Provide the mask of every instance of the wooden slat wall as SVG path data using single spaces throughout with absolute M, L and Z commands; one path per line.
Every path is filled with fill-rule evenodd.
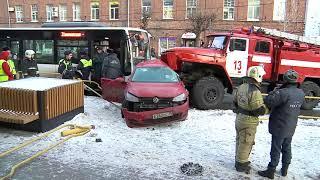
M 83 82 L 80 81 L 76 83 L 63 86 L 54 88 L 46 91 L 44 94 L 44 99 L 46 107 L 45 110 L 44 118 L 46 119 L 50 119 L 71 111 L 73 110 L 84 106 L 84 87 Z
M 35 114 L 38 112 L 37 99 L 37 92 L 32 90 L 18 89 L 4 88 L 0 88 L 0 109 L 23 113 Z
M 4 122 L 20 124 L 25 124 L 35 120 L 39 119 L 38 107 L 37 102 L 37 92 L 32 90 L 21 89 L 5 88 L 1 87 L 0 90 L 0 121 Z

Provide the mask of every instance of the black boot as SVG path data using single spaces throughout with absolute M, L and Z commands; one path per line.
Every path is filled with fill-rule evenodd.
M 260 176 L 267 177 L 271 179 L 275 179 L 274 178 L 275 169 L 273 168 L 268 167 L 268 169 L 264 171 L 258 171 L 258 173 Z
M 283 176 L 287 176 L 287 175 L 289 164 L 283 164 L 281 170 L 281 175 Z
M 251 167 L 249 166 L 250 162 L 241 163 L 236 161 L 235 163 L 235 167 L 238 172 L 245 172 L 246 174 L 250 174 Z

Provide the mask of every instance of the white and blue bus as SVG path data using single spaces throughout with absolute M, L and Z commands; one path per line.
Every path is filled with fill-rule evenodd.
M 66 22 L 62 23 L 48 23 L 39 28 L 0 28 L 0 48 L 5 47 L 9 47 L 13 55 L 17 70 L 19 71 L 19 66 L 21 61 L 24 57 L 24 52 L 30 48 L 36 52 L 35 59 L 37 60 L 40 73 L 40 76 L 51 77 L 58 77 L 58 63 L 60 59 L 64 58 L 64 52 L 70 49 L 73 53 L 73 61 L 76 65 L 79 60 L 79 55 L 80 51 L 86 51 L 91 59 L 93 58 L 96 52 L 96 47 L 109 48 L 114 50 L 121 62 L 123 74 L 130 74 L 134 67 L 134 65 L 141 61 L 150 59 L 150 34 L 146 31 L 138 28 L 122 27 L 108 27 L 102 24 L 87 22 Z

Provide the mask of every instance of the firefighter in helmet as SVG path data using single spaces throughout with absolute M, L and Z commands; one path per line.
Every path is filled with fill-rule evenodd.
M 37 63 L 34 57 L 35 56 L 35 52 L 32 50 L 26 50 L 25 53 L 25 58 L 22 60 L 21 65 L 21 69 L 23 78 L 32 77 L 37 77 L 39 76 L 39 72 Z
M 247 77 L 244 77 L 244 83 L 238 87 L 234 95 L 233 101 L 235 107 L 234 111 L 236 114 L 235 128 L 236 130 L 236 142 L 235 163 L 235 167 L 237 171 L 241 172 L 250 173 L 250 165 L 249 156 L 253 147 L 255 138 L 256 130 L 259 123 L 259 115 L 264 115 L 268 110 L 264 104 L 263 98 L 260 89 L 260 83 L 262 82 L 262 78 L 265 73 L 264 69 L 260 66 L 253 66 L 248 69 Z

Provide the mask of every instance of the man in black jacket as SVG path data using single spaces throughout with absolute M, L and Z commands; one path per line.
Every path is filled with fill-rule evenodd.
M 286 177 L 288 168 L 292 158 L 291 147 L 292 136 L 293 136 L 296 128 L 298 117 L 300 113 L 300 109 L 305 100 L 304 98 L 305 94 L 304 94 L 303 90 L 299 89 L 297 81 L 298 77 L 298 73 L 293 70 L 288 70 L 283 77 L 285 84 L 281 87 L 269 93 L 269 94 L 265 99 L 265 104 L 271 111 L 269 119 L 269 131 L 272 136 L 271 150 L 270 155 L 271 161 L 269 162 L 267 170 L 263 171 L 258 171 L 259 175 L 273 179 L 275 170 L 279 162 L 280 157 L 280 153 L 282 153 L 282 162 L 281 175 Z
M 93 66 L 95 74 L 95 77 L 94 78 L 96 82 L 100 83 L 101 73 L 103 61 L 104 59 L 107 55 L 103 50 L 102 47 L 97 47 L 97 54 L 94 56 L 93 61 Z
M 121 65 L 120 61 L 117 56 L 117 55 L 112 49 L 108 49 L 108 54 L 104 59 L 102 66 L 102 77 L 108 78 L 111 79 L 115 79 L 122 76 L 123 75 L 121 71 Z

